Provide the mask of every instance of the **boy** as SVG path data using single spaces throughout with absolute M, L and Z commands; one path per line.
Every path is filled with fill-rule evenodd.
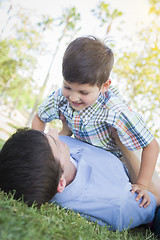
M 141 166 L 137 180 L 132 189 L 132 193 L 137 192 L 140 196 L 142 191 L 145 189 L 147 190 L 152 178 L 157 160 L 159 149 L 158 144 L 140 116 L 129 108 L 116 89 L 110 86 L 111 82 L 109 76 L 113 66 L 114 58 L 112 51 L 97 39 L 93 37 L 80 37 L 70 43 L 65 52 L 62 66 L 64 79 L 62 88 L 48 97 L 41 105 L 38 112 L 33 119 L 32 128 L 44 131 L 46 122 L 49 122 L 56 118 L 60 118 L 62 114 L 66 119 L 67 124 L 71 132 L 67 132 L 68 136 L 72 132 L 77 139 L 83 141 L 112 152 L 117 156 L 121 158 L 121 154 L 114 140 L 111 136 L 111 127 L 116 128 L 121 141 L 128 149 L 132 151 L 143 148 Z

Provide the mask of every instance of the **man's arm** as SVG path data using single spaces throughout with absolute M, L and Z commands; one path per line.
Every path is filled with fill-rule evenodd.
M 45 129 L 45 123 L 43 121 L 42 122 L 38 116 L 37 112 L 34 117 L 32 122 L 32 126 L 31 127 L 36 130 L 44 131 Z
M 64 123 L 62 120 L 62 129 L 59 133 L 59 135 L 72 136 L 73 133 L 72 132 L 69 128 L 67 124 L 68 123 Z
M 59 132 L 59 136 L 60 135 L 72 136 L 73 133 L 72 132 L 68 126 L 65 116 L 61 113 L 60 114 L 60 119 L 62 122 L 62 130 Z

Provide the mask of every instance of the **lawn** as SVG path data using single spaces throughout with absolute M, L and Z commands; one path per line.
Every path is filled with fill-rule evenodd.
M 101 227 L 95 223 L 90 222 L 86 220 L 78 214 L 75 214 L 74 212 L 63 209 L 61 209 L 53 204 L 47 204 L 43 205 L 40 209 L 33 207 L 29 207 L 25 204 L 21 202 L 15 201 L 12 196 L 8 196 L 2 192 L 0 194 L 0 239 L 3 240 L 30 240 L 28 239 L 37 240 L 41 239 L 48 240 L 86 240 L 90 240 L 94 239 L 99 240 L 107 240 L 116 239 L 129 240 L 156 239 L 149 229 L 144 227 L 134 229 L 126 231 L 118 232 L 109 231 L 106 227 Z
M 120 240 L 118 239 L 127 240 L 140 240 L 144 239 L 148 240 L 152 239 L 156 239 L 153 234 L 148 227 L 141 227 L 130 230 L 126 230 L 121 232 L 115 231 L 117 232 L 109 231 L 106 227 L 102 227 L 95 223 L 88 221 L 79 215 L 65 209 L 61 209 L 53 204 L 44 204 L 39 210 L 35 207 L 29 207 L 22 202 L 14 200 L 12 195 L 7 195 L 0 191 L 0 240 L 40 240 L 38 239 L 47 240 L 93 240 L 91 239 L 100 240 Z M 0 141 L 0 149 L 2 146 L 5 141 Z
M 0 149 L 1 149 L 4 143 L 4 140 L 0 139 Z

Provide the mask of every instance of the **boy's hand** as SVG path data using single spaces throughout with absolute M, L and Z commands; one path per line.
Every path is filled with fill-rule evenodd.
M 139 201 L 142 197 L 142 202 L 140 203 L 140 207 L 144 207 L 145 208 L 149 206 L 151 202 L 150 199 L 150 197 L 147 191 L 144 186 L 143 186 L 139 184 L 132 184 L 132 188 L 131 193 L 135 193 L 136 192 L 138 194 L 136 198 L 136 201 Z

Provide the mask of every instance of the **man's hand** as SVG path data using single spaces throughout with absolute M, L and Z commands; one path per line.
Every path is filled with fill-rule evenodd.
M 145 208 L 149 206 L 151 202 L 150 199 L 150 197 L 147 191 L 144 186 L 143 186 L 139 184 L 132 184 L 132 188 L 131 193 L 136 193 L 138 194 L 136 198 L 136 201 L 139 201 L 142 197 L 142 202 L 140 203 L 140 207 L 144 207 Z
M 70 136 L 73 134 L 69 128 L 65 117 L 64 114 L 63 116 L 61 112 L 60 114 L 60 119 L 62 122 L 62 129 L 59 133 L 59 135 L 63 135 Z
M 111 128 L 110 126 L 109 131 L 112 137 L 118 146 L 118 142 L 119 143 L 123 144 L 120 142 L 120 140 L 116 129 L 112 127 Z

